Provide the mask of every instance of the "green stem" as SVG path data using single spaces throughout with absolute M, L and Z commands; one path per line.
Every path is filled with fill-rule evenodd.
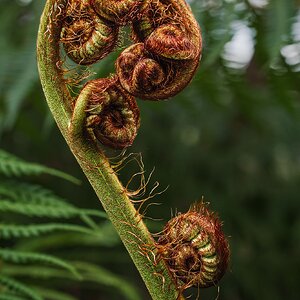
M 155 243 L 147 228 L 125 192 L 125 190 L 106 158 L 94 143 L 84 138 L 82 134 L 78 134 L 78 127 L 74 138 L 70 134 L 69 128 L 72 120 L 72 113 L 71 104 L 73 100 L 65 84 L 62 71 L 58 67 L 57 63 L 60 59 L 59 50 L 59 37 L 61 29 L 59 19 L 59 12 L 64 9 L 67 0 L 48 0 L 41 18 L 40 26 L 38 34 L 37 49 L 38 64 L 41 82 L 50 109 L 66 141 L 100 200 L 108 216 L 115 227 L 141 275 L 151 295 L 154 300 L 168 300 L 177 299 L 178 295 L 178 291 L 168 271 L 166 264 L 161 260 L 158 264 L 154 264 L 141 250 L 142 248 L 155 249 Z

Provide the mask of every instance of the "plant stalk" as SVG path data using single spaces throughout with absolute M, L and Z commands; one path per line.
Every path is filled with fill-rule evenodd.
M 41 17 L 40 26 L 38 34 L 37 47 L 38 66 L 42 85 L 47 102 L 57 124 L 61 132 L 82 169 L 95 191 L 107 214 L 117 231 L 126 248 L 140 273 L 148 289 L 150 294 L 154 300 L 172 300 L 178 299 L 178 292 L 166 265 L 163 260 L 156 264 L 151 258 L 151 254 L 155 253 L 155 241 L 145 225 L 141 217 L 134 207 L 127 195 L 124 188 L 110 165 L 108 160 L 92 141 L 84 137 L 84 135 L 76 135 L 76 139 L 70 135 L 69 127 L 72 121 L 72 111 L 71 104 L 73 100 L 67 88 L 63 77 L 63 73 L 59 67 L 60 56 L 59 41 L 61 26 L 59 21 L 61 12 L 65 7 L 67 0 L 47 0 L 44 11 Z M 141 250 L 145 248 L 152 249 L 153 253 L 149 252 L 149 256 Z

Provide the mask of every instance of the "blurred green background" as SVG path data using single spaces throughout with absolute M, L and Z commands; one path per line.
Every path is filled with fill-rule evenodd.
M 230 269 L 220 283 L 220 299 L 240 300 L 271 299 L 295 299 L 299 298 L 300 264 L 300 219 L 299 215 L 300 155 L 300 2 L 289 0 L 250 0 L 246 1 L 226 0 L 189 0 L 190 4 L 203 32 L 203 55 L 199 70 L 191 84 L 182 92 L 171 100 L 157 103 L 137 100 L 141 111 L 142 124 L 137 139 L 128 152 L 141 152 L 147 175 L 155 167 L 149 187 L 159 181 L 161 190 L 168 188 L 164 193 L 152 200 L 162 205 L 148 207 L 147 216 L 161 220 L 148 222 L 153 232 L 159 231 L 174 211 L 186 211 L 191 203 L 204 197 L 219 214 L 224 223 L 224 231 L 229 238 L 231 249 Z M 22 158 L 62 170 L 82 180 L 80 187 L 47 175 L 33 179 L 80 207 L 102 209 L 97 199 L 67 147 L 49 113 L 39 81 L 36 64 L 35 44 L 39 20 L 45 0 L 0 0 L 0 147 Z M 52 250 L 49 245 L 42 249 L 68 259 L 82 256 L 127 280 L 139 293 L 138 299 L 150 299 L 142 282 L 125 250 L 107 223 L 103 228 L 114 242 L 90 245 L 62 246 Z M 66 282 L 55 285 L 81 300 L 126 299 L 104 284 L 85 285 L 80 282 L 70 284 Z M 107 76 L 114 68 L 115 53 L 95 67 L 99 77 Z M 200 299 L 216 299 L 218 292 L 217 288 L 200 291 Z M 124 183 L 136 170 L 136 165 L 132 162 L 121 173 Z M 0 242 L 6 246 L 16 247 L 21 243 L 29 243 L 25 241 Z M 51 237 L 46 235 L 35 240 L 38 245 Z M 48 281 L 42 284 L 54 287 L 54 282 Z M 195 297 L 198 292 L 191 290 Z

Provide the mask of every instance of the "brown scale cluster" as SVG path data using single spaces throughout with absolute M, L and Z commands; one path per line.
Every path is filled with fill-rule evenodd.
M 191 80 L 198 66 L 202 48 L 200 29 L 189 8 L 184 0 L 67 0 L 63 21 L 60 40 L 68 57 L 78 64 L 83 65 L 90 65 L 100 60 L 113 51 L 117 44 L 120 27 L 131 24 L 133 44 L 122 52 L 115 63 L 116 73 L 113 78 L 117 78 L 118 84 L 111 85 L 109 91 L 116 87 L 116 93 L 122 92 L 122 98 L 130 100 L 134 96 L 143 99 L 156 101 L 170 98 L 184 89 Z M 97 82 L 100 86 L 97 90 L 95 81 L 91 86 L 95 87 L 95 91 L 102 93 L 105 83 L 111 83 L 110 79 Z M 99 140 L 104 144 L 116 148 L 121 148 L 122 146 L 114 144 L 102 136 Z M 101 127 L 99 122 L 108 119 L 98 118 L 97 126 Z M 125 148 L 133 142 L 121 143 Z M 114 126 L 108 128 L 115 133 Z M 129 132 L 121 130 L 125 135 Z M 109 106 L 111 110 L 116 106 Z
M 193 286 L 204 288 L 216 285 L 224 274 L 228 266 L 229 258 L 229 248 L 228 243 L 223 233 L 221 223 L 218 217 L 213 213 L 208 210 L 207 205 L 201 202 L 190 209 L 187 213 L 181 214 L 171 219 L 166 225 L 161 236 L 158 241 L 158 248 L 163 258 L 167 263 L 172 274 L 186 285 L 186 287 Z
M 192 78 L 198 66 L 201 53 L 202 44 L 200 30 L 197 24 L 183 0 L 173 1 L 161 0 L 146 2 L 143 8 L 142 12 L 132 25 L 133 31 L 132 37 L 137 44 L 124 50 L 116 61 L 116 71 L 122 85 L 128 92 L 143 99 L 152 100 L 161 100 L 169 98 L 175 95 L 185 88 Z M 145 59 L 155 61 L 155 68 L 154 63 L 144 64 Z M 154 81 L 158 78 L 157 82 L 149 83 L 149 79 Z M 142 64 L 145 70 L 142 70 Z M 129 53 L 131 50 L 133 55 Z M 152 89 L 148 88 L 152 85 Z M 159 64 L 160 68 L 156 65 Z
M 77 0 L 73 0 L 68 3 L 61 33 L 61 41 L 68 56 L 75 62 L 81 65 L 90 65 L 100 60 L 109 54 L 117 45 L 119 28 L 114 24 L 98 16 L 91 8 L 88 0 L 81 1 Z
M 117 149 L 122 149 L 131 145 L 136 137 L 138 129 L 140 125 L 140 117 L 139 110 L 134 97 L 127 93 L 120 85 L 116 76 L 112 78 L 103 78 L 90 81 L 83 89 L 83 94 L 90 100 L 86 109 L 87 117 L 86 126 L 89 131 L 90 129 L 98 141 L 107 146 Z
M 120 25 L 126 25 L 130 21 L 135 18 L 139 11 L 139 9 L 145 0 L 91 0 L 91 4 L 95 10 L 97 14 L 98 14 L 104 18 Z

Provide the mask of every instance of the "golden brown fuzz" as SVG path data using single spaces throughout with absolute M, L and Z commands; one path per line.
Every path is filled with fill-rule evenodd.
M 229 258 L 229 246 L 221 227 L 221 223 L 218 217 L 213 213 L 208 210 L 207 205 L 201 202 L 193 207 L 186 213 L 177 215 L 167 223 L 159 240 L 159 250 L 163 258 L 169 266 L 172 274 L 178 279 L 186 284 L 186 286 L 195 286 L 203 288 L 212 286 L 217 284 L 224 274 L 228 266 Z
M 131 145 L 139 127 L 139 113 L 133 96 L 152 101 L 167 99 L 175 95 L 185 88 L 192 79 L 198 66 L 201 54 L 202 43 L 200 29 L 189 7 L 184 0 L 67 0 L 62 16 L 60 41 L 64 48 L 67 56 L 79 65 L 89 65 L 97 62 L 113 51 L 117 44 L 119 28 L 126 25 L 131 25 L 133 44 L 125 49 L 118 58 L 115 64 L 116 74 L 109 78 L 88 82 L 77 99 L 81 99 L 82 93 L 88 93 L 92 100 L 88 103 L 98 103 L 95 110 L 91 110 L 86 125 L 91 133 L 91 128 L 97 127 L 97 131 L 93 129 L 93 136 L 106 145 L 116 148 L 123 148 Z M 116 104 L 116 99 L 124 101 L 124 106 L 129 105 L 131 114 L 127 113 L 120 105 L 110 105 L 109 114 L 103 117 L 94 112 L 103 107 L 102 100 L 107 104 L 107 97 Z M 113 140 L 116 135 L 121 137 L 120 143 Z M 101 114 L 109 112 L 101 110 Z M 103 121 L 108 123 L 103 125 Z M 129 118 L 128 122 L 125 117 Z
M 131 145 L 137 134 L 137 131 L 140 125 L 140 114 L 135 99 L 122 88 L 119 83 L 117 77 L 110 78 L 98 79 L 88 82 L 83 89 L 79 97 L 86 97 L 88 100 L 88 104 L 86 108 L 87 117 L 86 126 L 102 144 L 117 149 L 122 149 Z
M 201 36 L 199 27 L 184 0 L 155 0 L 144 3 L 141 12 L 133 23 L 133 40 L 138 43 L 129 47 L 122 52 L 116 63 L 117 76 L 119 76 L 121 85 L 130 93 L 143 99 L 154 100 L 161 100 L 169 98 L 175 95 L 185 88 L 192 78 L 198 66 L 201 54 L 202 44 Z M 147 60 L 151 59 L 151 63 Z
M 124 25 L 129 22 L 134 18 L 135 18 L 138 12 L 139 8 L 146 0 L 91 0 L 91 4 L 94 8 L 97 13 L 102 17 L 108 20 L 120 25 Z
M 87 0 L 83 1 L 73 0 L 68 4 L 61 32 L 61 41 L 68 56 L 75 62 L 82 65 L 87 65 L 92 64 L 103 58 L 111 52 L 116 45 L 118 38 L 118 27 L 96 15 L 89 5 Z

